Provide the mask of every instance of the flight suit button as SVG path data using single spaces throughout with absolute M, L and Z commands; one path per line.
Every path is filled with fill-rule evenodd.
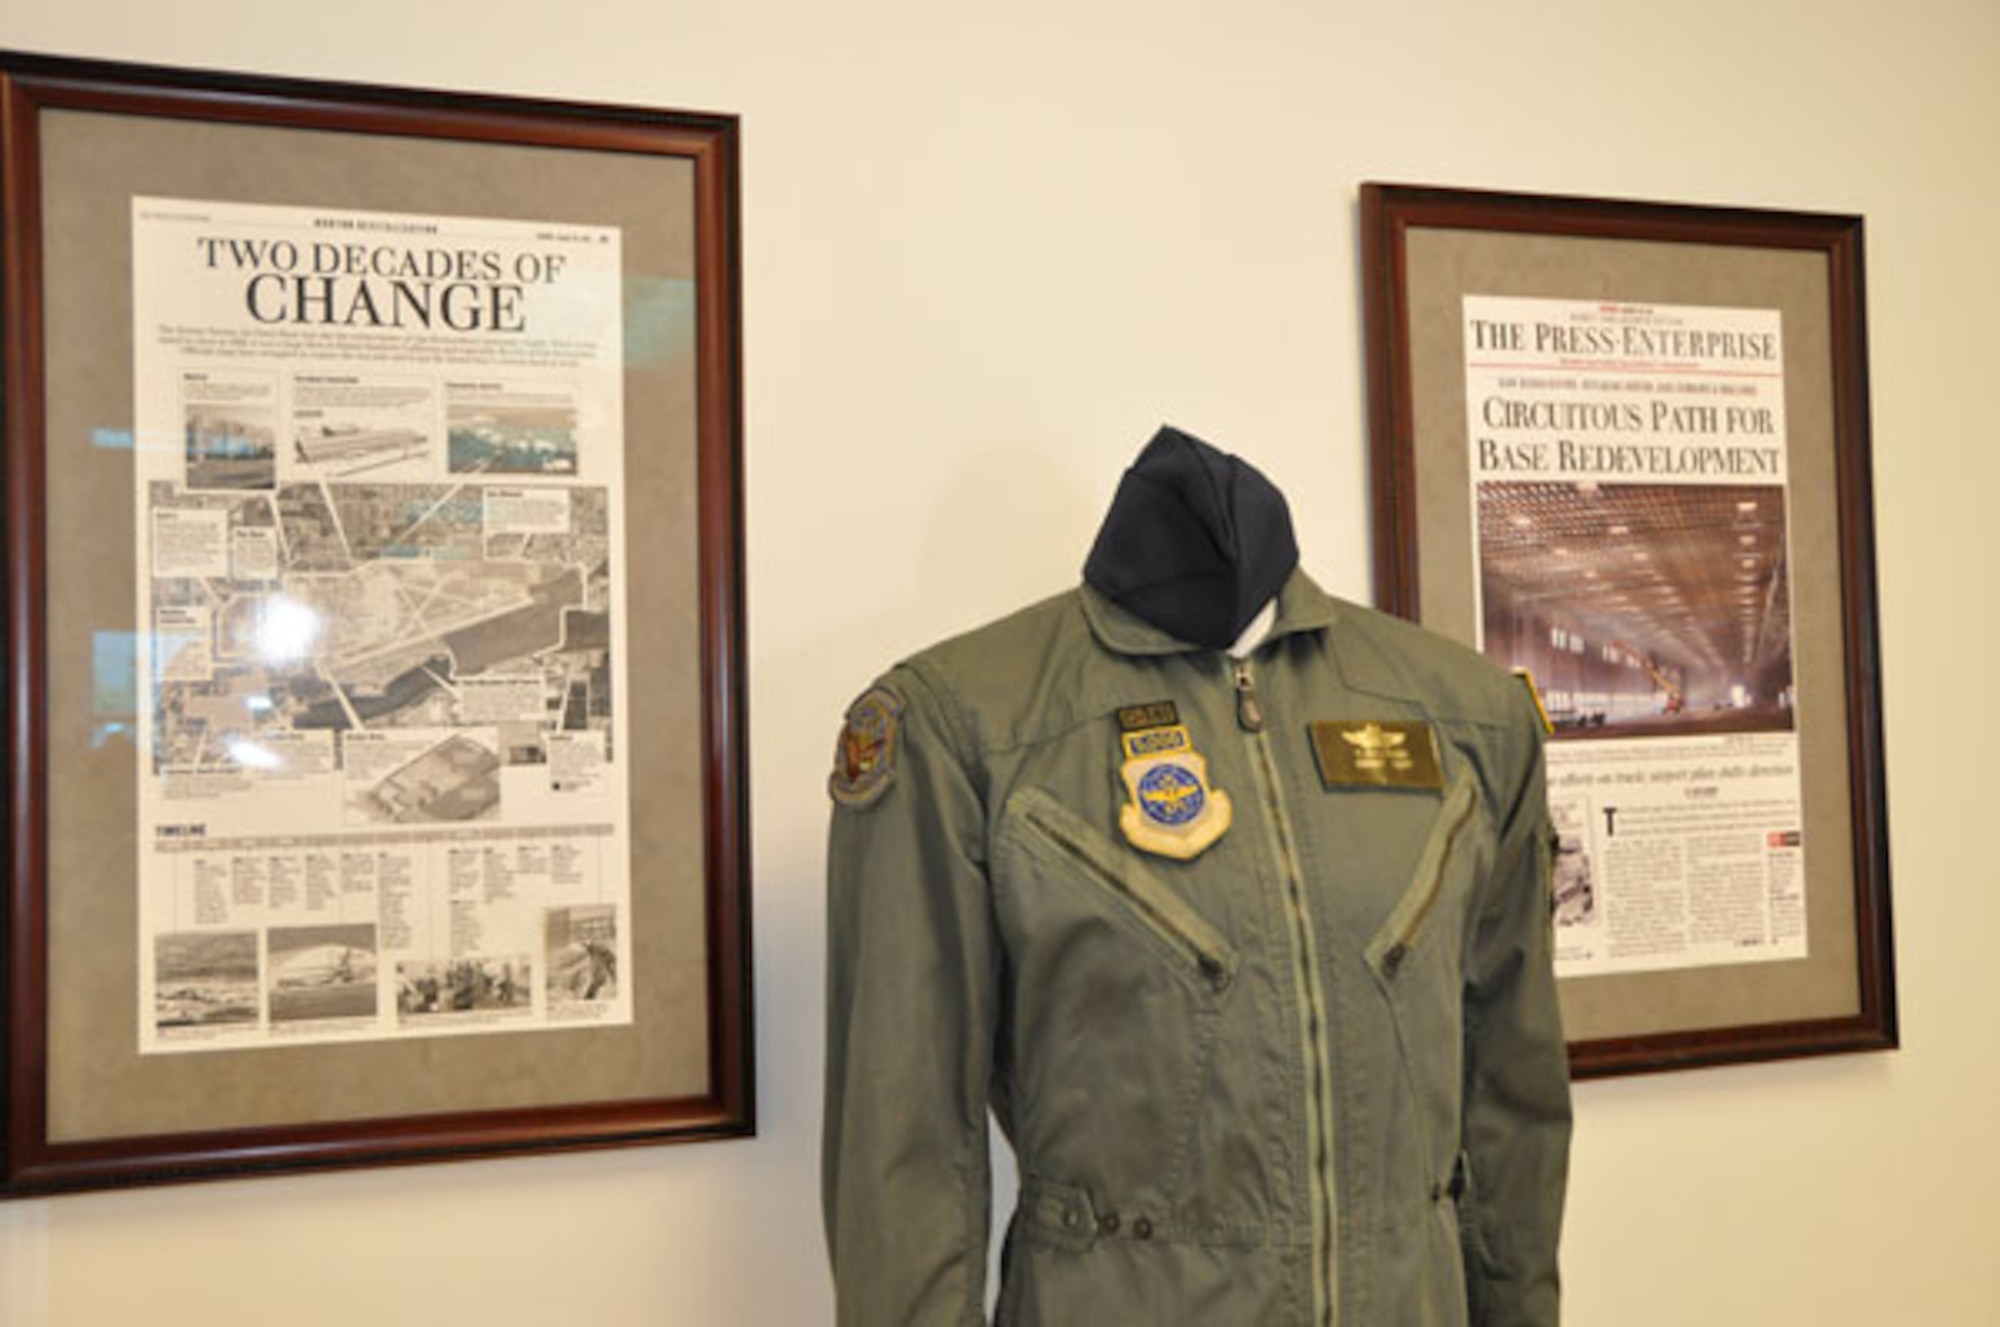
M 1064 1227 L 1071 1230 L 1079 1229 L 1083 1225 L 1084 1219 L 1083 1213 L 1079 1209 L 1071 1207 L 1065 1210 L 1062 1219 Z
M 1134 1221 L 1132 1229 L 1134 1236 L 1141 1240 L 1148 1240 L 1153 1237 L 1154 1227 L 1148 1218 L 1140 1217 Z
M 1098 1227 L 1101 1233 L 1108 1235 L 1116 1234 L 1121 1226 L 1121 1219 L 1117 1213 L 1113 1212 L 1104 1214 L 1099 1218 Z

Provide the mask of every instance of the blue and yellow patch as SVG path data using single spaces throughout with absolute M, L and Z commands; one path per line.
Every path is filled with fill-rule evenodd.
M 1198 855 L 1219 838 L 1233 820 L 1229 795 L 1209 785 L 1206 760 L 1195 750 L 1188 729 L 1180 723 L 1171 701 L 1120 711 L 1120 745 L 1124 759 L 1121 774 L 1131 800 L 1120 810 L 1120 826 L 1128 841 L 1142 850 L 1185 861 Z M 1170 721 L 1153 727 L 1135 727 L 1128 717 L 1138 711 Z
M 1170 762 L 1155 765 L 1142 776 L 1137 785 L 1138 805 L 1147 819 L 1164 826 L 1180 826 L 1197 818 L 1206 807 L 1208 799 L 1201 780 L 1189 770 Z

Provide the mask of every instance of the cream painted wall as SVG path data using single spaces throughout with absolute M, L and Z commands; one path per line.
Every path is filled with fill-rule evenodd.
M 1906 1049 L 1898 1053 L 1583 1086 L 1566 1263 L 1572 1324 L 1595 1327 L 1779 1324 L 1970 1327 L 2000 1322 L 2000 1033 L 2000 895 L 1987 752 L 1999 748 L 1990 495 L 2000 488 L 2000 443 L 1991 413 L 2000 302 L 2000 11 L 1988 0 L 1940 0 L 1892 11 L 1867 0 L 1695 0 L 1650 7 L 1530 0 L 1510 4 L 1021 0 L 990 6 L 862 0 L 599 0 L 320 4 L 16 0 L 0 12 L 0 46 L 162 63 L 735 111 L 744 117 L 749 566 L 761 1138 L 741 1143 L 217 1185 L 0 1205 L 0 1321 L 8 1327 L 586 1321 L 683 1327 L 803 1327 L 829 1318 L 815 1201 L 824 767 L 840 707 L 888 659 L 1068 583 L 1121 467 L 1163 418 L 1254 458 L 1292 497 L 1308 565 L 1336 591 L 1365 598 L 1369 575 L 1354 191 L 1369 178 L 1866 213 L 1892 830 Z

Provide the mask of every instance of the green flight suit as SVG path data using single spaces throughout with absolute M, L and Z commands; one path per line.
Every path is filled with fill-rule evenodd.
M 1296 571 L 1281 594 L 1276 626 L 1246 662 L 1166 636 L 1085 585 L 923 653 L 892 670 L 852 710 L 836 764 L 830 858 L 824 1213 L 843 1327 L 941 1327 L 983 1323 L 990 1198 L 988 1105 L 1016 1149 L 1022 1190 L 1008 1237 L 996 1322 L 1028 1327 L 1550 1327 L 1559 1319 L 1556 1263 L 1570 1123 L 1566 1061 L 1552 975 L 1542 731 L 1523 686 L 1471 652 L 1393 618 L 1330 598 Z M 1227 800 L 1228 827 L 1189 860 L 1141 849 L 1125 831 L 1196 823 Z M 1393 785 L 1322 771 L 1313 725 Z M 1381 775 L 1393 743 L 1426 747 L 1435 735 L 1436 771 Z M 1150 741 L 1181 744 L 1177 775 L 1133 758 Z

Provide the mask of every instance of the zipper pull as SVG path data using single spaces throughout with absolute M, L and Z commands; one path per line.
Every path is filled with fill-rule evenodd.
M 1236 693 L 1236 708 L 1239 727 L 1248 732 L 1261 732 L 1264 726 L 1264 712 L 1256 692 L 1247 661 L 1238 659 L 1232 660 Z
M 1231 974 L 1223 961 L 1209 954 L 1203 953 L 1197 957 L 1197 965 L 1203 976 L 1218 993 L 1225 991 L 1231 982 Z

